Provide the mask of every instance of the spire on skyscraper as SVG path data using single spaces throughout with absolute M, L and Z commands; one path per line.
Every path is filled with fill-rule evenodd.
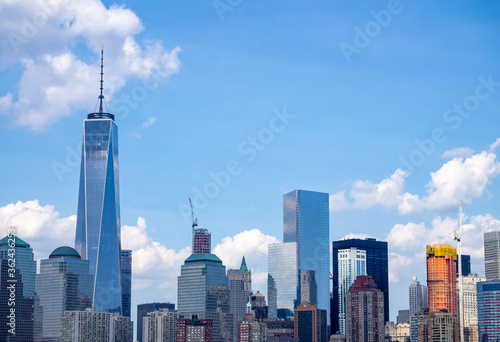
M 245 257 L 243 256 L 240 268 L 240 270 L 244 272 L 248 272 L 248 269 L 246 264 Z
M 101 56 L 100 77 L 100 94 L 98 98 L 99 106 L 99 110 L 96 112 L 87 114 L 87 119 L 111 119 L 114 121 L 115 118 L 114 115 L 106 112 L 104 112 L 103 103 L 105 99 L 103 93 L 103 48 L 101 48 Z
M 99 108 L 99 113 L 103 113 L 103 98 L 104 100 L 103 91 L 103 48 L 102 46 L 101 53 L 101 70 L 100 77 L 101 75 L 100 81 L 100 85 Z

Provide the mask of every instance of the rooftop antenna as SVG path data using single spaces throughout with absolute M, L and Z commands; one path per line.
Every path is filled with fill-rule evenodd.
M 103 98 L 104 100 L 103 91 L 103 48 L 102 46 L 101 53 L 101 71 L 100 76 L 101 74 L 100 85 L 100 90 L 99 103 L 100 101 L 99 108 L 99 113 L 103 113 Z

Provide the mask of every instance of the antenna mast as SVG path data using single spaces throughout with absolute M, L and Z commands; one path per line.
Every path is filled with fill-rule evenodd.
M 101 75 L 100 84 L 100 90 L 99 103 L 100 101 L 99 109 L 99 113 L 103 113 L 103 98 L 104 100 L 103 91 L 103 47 L 101 50 L 101 70 L 100 77 Z

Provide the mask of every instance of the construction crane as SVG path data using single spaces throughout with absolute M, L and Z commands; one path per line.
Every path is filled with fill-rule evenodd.
M 457 242 L 458 271 L 459 285 L 459 305 L 460 313 L 459 311 L 460 325 L 460 342 L 464 342 L 464 324 L 463 320 L 464 318 L 463 295 L 463 286 L 462 271 L 461 248 L 461 238 L 462 216 L 462 199 L 461 199 L 459 208 L 458 219 L 458 229 L 457 227 L 458 233 L 454 230 L 454 238 Z
M 197 222 L 197 218 L 195 218 L 194 213 L 192 201 L 189 197 L 190 207 L 191 207 L 192 221 L 192 251 L 194 251 L 194 243 L 195 227 L 198 226 Z

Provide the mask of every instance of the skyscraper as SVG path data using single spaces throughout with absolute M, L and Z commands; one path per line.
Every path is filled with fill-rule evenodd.
M 299 287 L 300 285 L 300 274 L 302 270 L 314 270 L 315 274 L 317 286 L 318 304 L 319 309 L 329 310 L 329 301 L 330 297 L 329 282 L 329 273 L 330 269 L 329 262 L 330 258 L 329 243 L 330 239 L 329 220 L 329 194 L 325 193 L 302 190 L 295 190 L 288 193 L 283 196 L 283 242 L 288 243 L 292 242 L 296 243 L 299 270 L 295 277 L 299 279 Z M 295 299 L 300 300 L 300 291 Z
M 333 267 L 332 271 L 333 279 L 333 295 L 339 292 L 338 255 L 338 250 L 345 249 L 356 248 L 360 250 L 366 251 L 366 274 L 372 277 L 378 287 L 384 294 L 384 320 L 389 322 L 389 284 L 388 261 L 388 246 L 387 242 L 381 241 L 377 241 L 373 238 L 368 238 L 364 239 L 350 239 L 340 240 L 332 242 L 332 251 Z M 331 321 L 331 332 L 339 331 L 339 302 L 334 300 L 332 304 Z
M 355 280 L 351 288 L 346 295 L 346 342 L 383 342 L 384 340 L 384 293 L 378 289 L 373 279 L 369 276 L 358 276 Z
M 353 248 L 347 249 L 340 249 L 337 251 L 338 265 L 338 283 L 339 283 L 337 295 L 338 304 L 339 330 L 340 334 L 346 335 L 346 295 L 357 277 L 359 276 L 366 275 L 366 251 Z
M 131 312 L 131 296 L 132 274 L 132 250 L 121 250 L 121 266 L 122 292 L 122 315 L 130 318 Z
M 303 270 L 301 276 L 301 303 L 306 302 L 317 306 L 317 286 L 315 276 L 315 271 L 311 270 Z
M 411 317 L 411 329 L 410 334 L 411 341 L 422 342 L 432 342 L 436 341 L 443 342 L 456 342 L 460 341 L 459 326 L 457 318 L 445 310 L 433 312 L 429 312 L 427 308 Z
M 248 269 L 245 258 L 243 255 L 241 265 L 240 264 L 240 269 L 243 273 L 243 274 L 245 281 L 245 291 L 250 295 L 252 292 L 252 285 L 251 270 Z
M 500 231 L 493 231 L 484 233 L 484 247 L 485 269 L 485 275 L 487 281 L 500 280 Z
M 479 342 L 478 333 L 478 322 L 477 299 L 477 283 L 486 281 L 484 277 L 479 277 L 473 274 L 468 275 L 463 277 L 463 284 L 464 326 L 464 342 Z M 458 289 L 458 283 L 457 285 L 457 291 Z
M 233 326 L 232 325 L 233 321 L 229 306 L 229 284 L 225 267 L 217 256 L 213 254 L 200 253 L 198 254 L 193 254 L 185 260 L 185 264 L 181 266 L 181 274 L 178 278 L 178 313 L 186 318 L 196 314 L 200 320 L 212 320 L 213 324 L 213 341 L 218 342 L 228 342 L 232 341 Z
M 426 245 L 427 263 L 427 279 L 428 287 L 429 311 L 434 312 L 442 310 L 446 310 L 451 313 L 456 318 L 458 314 L 456 283 L 456 267 L 457 253 L 455 248 L 448 244 Z
M 319 309 L 315 306 L 307 302 L 303 302 L 294 309 L 294 337 L 301 342 L 326 342 L 330 339 L 328 337 L 327 320 L 327 311 Z
M 293 242 L 287 243 L 276 243 L 268 245 L 268 294 L 269 320 L 276 320 L 278 317 L 278 309 L 285 309 L 293 311 L 297 299 L 300 294 L 299 281 L 299 266 L 297 252 L 297 243 Z
M 193 233 L 193 252 L 194 254 L 203 253 L 211 253 L 211 235 L 208 230 L 209 229 L 201 228 L 194 228 Z
M 423 285 L 418 281 L 416 276 L 413 276 L 413 281 L 409 288 L 409 315 L 410 317 L 421 311 L 423 309 L 429 307 L 428 298 L 428 291 L 427 286 Z
M 213 321 L 209 319 L 206 320 L 202 319 L 198 319 L 198 315 L 192 314 L 191 319 L 183 318 L 185 319 L 179 318 L 178 320 L 177 327 L 177 331 L 176 342 L 211 342 L 216 341 L 214 338 L 214 332 Z
M 471 272 L 471 259 L 470 255 L 466 255 L 462 254 L 461 257 L 462 271 L 462 275 L 465 276 L 469 275 Z M 457 278 L 459 274 L 458 269 L 458 262 L 457 260 L 456 266 L 456 270 Z
M 478 314 L 479 336 L 479 341 L 483 342 L 492 341 L 500 341 L 500 335 L 500 280 L 494 280 L 496 281 L 477 282 L 477 304 Z
M 230 308 L 230 313 L 232 314 L 233 324 L 233 340 L 237 342 L 238 338 L 238 323 L 243 321 L 246 312 L 246 308 L 250 294 L 245 290 L 245 280 L 243 272 L 239 269 L 228 269 L 227 272 L 227 276 L 229 280 L 229 290 L 230 296 L 229 300 Z
M 171 312 L 175 311 L 175 304 L 171 303 L 164 303 L 154 302 L 152 303 L 139 304 L 137 307 L 137 339 L 139 342 L 143 342 L 142 336 L 143 328 L 143 318 L 146 317 L 148 313 L 156 311 L 163 309 L 167 309 Z
M 101 93 L 99 97 L 99 112 L 89 114 L 84 122 L 79 193 L 78 203 L 75 248 L 83 259 L 89 260 L 90 273 L 94 276 L 93 295 L 93 306 L 97 311 L 122 313 L 121 279 L 120 254 L 121 247 L 120 204 L 119 198 L 118 127 L 114 120 L 114 115 L 103 111 L 103 80 L 102 53 L 101 55 Z
M 0 240 L 0 341 L 7 341 L 7 337 L 13 342 L 33 342 L 33 320 L 35 285 L 36 263 L 34 259 L 33 251 L 29 244 L 13 234 Z M 13 333 L 9 332 L 13 327 L 8 325 L 12 313 L 11 308 L 15 309 L 14 316 L 15 324 Z M 14 296 L 14 302 L 10 301 L 12 297 L 10 296 Z
M 82 260 L 77 251 L 70 247 L 64 246 L 56 249 L 51 253 L 48 259 L 42 259 L 40 265 L 40 274 L 36 274 L 36 295 L 38 299 L 35 310 L 35 325 L 37 328 L 35 332 L 35 341 L 49 341 L 54 342 L 61 341 L 61 321 L 65 310 L 74 310 L 83 311 L 92 306 L 92 286 L 93 282 L 92 275 L 89 274 L 89 265 L 88 260 Z
M 178 317 L 177 313 L 169 311 L 168 309 L 159 309 L 158 311 L 154 311 L 147 314 L 147 316 L 143 318 L 143 330 L 142 334 L 144 342 L 176 342 L 176 326 Z

